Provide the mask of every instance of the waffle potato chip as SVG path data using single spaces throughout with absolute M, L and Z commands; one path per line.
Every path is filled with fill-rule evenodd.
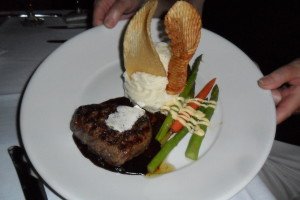
M 200 32 L 202 24 L 201 22 L 201 18 L 197 10 L 190 4 L 184 1 L 177 1 L 170 9 L 165 17 L 164 24 L 165 22 L 166 32 L 171 41 L 170 47 L 171 45 L 172 56 L 169 63 L 168 68 L 168 80 L 169 82 L 166 88 L 168 94 L 179 94 L 183 90 L 186 83 L 187 77 L 188 66 L 189 62 L 193 56 L 198 46 L 200 38 L 201 32 Z

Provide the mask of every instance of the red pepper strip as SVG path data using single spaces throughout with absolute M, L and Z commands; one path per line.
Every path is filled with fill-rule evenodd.
M 210 80 L 203 88 L 198 94 L 196 97 L 197 98 L 201 99 L 205 99 L 208 95 L 212 89 L 215 83 L 216 79 L 215 77 L 214 79 Z M 171 126 L 171 128 L 170 128 L 172 132 L 179 132 L 183 127 L 183 125 L 178 120 L 174 120 L 174 121 Z M 194 103 L 191 102 L 187 104 L 189 106 L 196 110 L 199 109 L 200 106 Z

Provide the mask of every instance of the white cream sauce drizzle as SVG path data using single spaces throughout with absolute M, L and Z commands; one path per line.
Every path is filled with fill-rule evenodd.
M 200 136 L 204 136 L 204 131 L 198 126 L 201 125 L 209 126 L 210 124 L 209 120 L 206 118 L 204 113 L 199 110 L 196 110 L 187 104 L 191 103 L 195 104 L 201 107 L 207 108 L 208 107 L 214 108 L 216 107 L 216 103 L 215 101 L 211 101 L 198 98 L 189 99 L 185 99 L 182 97 L 177 97 L 168 102 L 161 108 L 161 112 L 166 115 L 170 113 L 173 119 L 178 121 L 188 129 L 191 133 L 196 134 Z

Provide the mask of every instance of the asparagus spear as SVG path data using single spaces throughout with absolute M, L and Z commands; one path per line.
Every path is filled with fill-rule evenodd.
M 192 66 L 192 71 L 188 79 L 185 87 L 183 91 L 179 96 L 182 97 L 187 98 L 190 94 L 190 93 L 193 88 L 195 84 L 195 81 L 197 77 L 197 75 L 199 68 L 200 63 L 202 59 L 202 54 L 196 58 Z
M 202 89 L 196 97 L 197 98 L 202 99 L 206 98 L 212 89 L 215 83 L 216 78 L 210 80 Z M 181 130 L 184 125 L 178 120 L 174 120 L 170 128 L 172 132 L 177 132 Z M 192 103 L 188 103 L 188 107 L 189 106 L 196 110 L 198 109 L 200 105 Z
M 180 132 L 176 133 L 176 135 L 169 140 L 163 145 L 161 149 L 150 162 L 147 166 L 148 172 L 153 173 L 157 168 L 165 159 L 172 150 L 174 148 L 178 145 L 178 144 L 185 136 L 189 131 L 188 130 L 185 126 Z
M 163 145 L 161 149 L 150 162 L 147 166 L 148 172 L 153 173 L 165 159 L 168 155 L 178 144 L 186 135 L 189 131 L 185 126 L 182 130 L 177 133 Z M 212 92 L 210 100 L 218 101 L 218 96 L 219 90 L 217 85 L 216 84 L 212 90 Z M 204 110 L 203 110 L 207 118 L 210 120 L 213 114 L 214 110 L 214 109 L 210 107 L 209 107 Z M 199 145 L 199 147 L 198 150 L 200 147 Z
M 201 59 L 202 59 L 202 54 L 195 59 L 195 61 L 192 66 L 192 70 L 191 74 L 188 79 L 185 87 L 183 91 L 179 96 L 185 98 L 187 98 L 192 90 L 194 86 L 198 71 Z M 171 114 L 168 114 L 159 131 L 155 138 L 157 141 L 161 142 L 165 136 L 168 132 L 173 121 Z
M 194 134 L 193 134 L 190 139 L 185 154 L 186 157 L 191 159 L 193 160 L 197 160 L 198 158 L 199 150 L 202 143 L 203 139 L 205 135 L 201 136 Z M 218 100 L 219 89 L 217 85 L 216 84 L 212 90 L 210 100 L 213 101 L 217 102 Z M 205 111 L 205 115 L 208 120 L 210 120 L 214 112 L 215 108 L 209 107 L 207 107 Z M 208 127 L 205 125 L 199 125 L 202 130 L 206 133 Z

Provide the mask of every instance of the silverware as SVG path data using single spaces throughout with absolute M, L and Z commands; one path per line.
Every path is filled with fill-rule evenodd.
M 24 18 L 28 17 L 28 14 L 19 12 L 1 12 L 0 15 L 0 17 L 8 17 L 10 18 L 15 17 Z M 48 13 L 46 14 L 38 13 L 33 14 L 37 17 L 46 18 L 51 18 L 62 17 L 62 14 L 56 13 Z
M 47 40 L 47 43 L 63 43 L 67 41 L 68 40 Z
M 12 146 L 8 148 L 8 152 L 11 158 L 19 178 L 20 183 L 25 197 L 25 199 L 29 200 L 36 199 L 43 200 L 47 200 L 47 197 L 43 183 L 34 173 L 29 162 L 27 160 L 24 149 L 18 146 Z
M 67 24 L 69 25 L 54 26 L 47 26 L 47 28 L 54 29 L 86 29 L 87 27 L 87 25 L 85 24 Z

